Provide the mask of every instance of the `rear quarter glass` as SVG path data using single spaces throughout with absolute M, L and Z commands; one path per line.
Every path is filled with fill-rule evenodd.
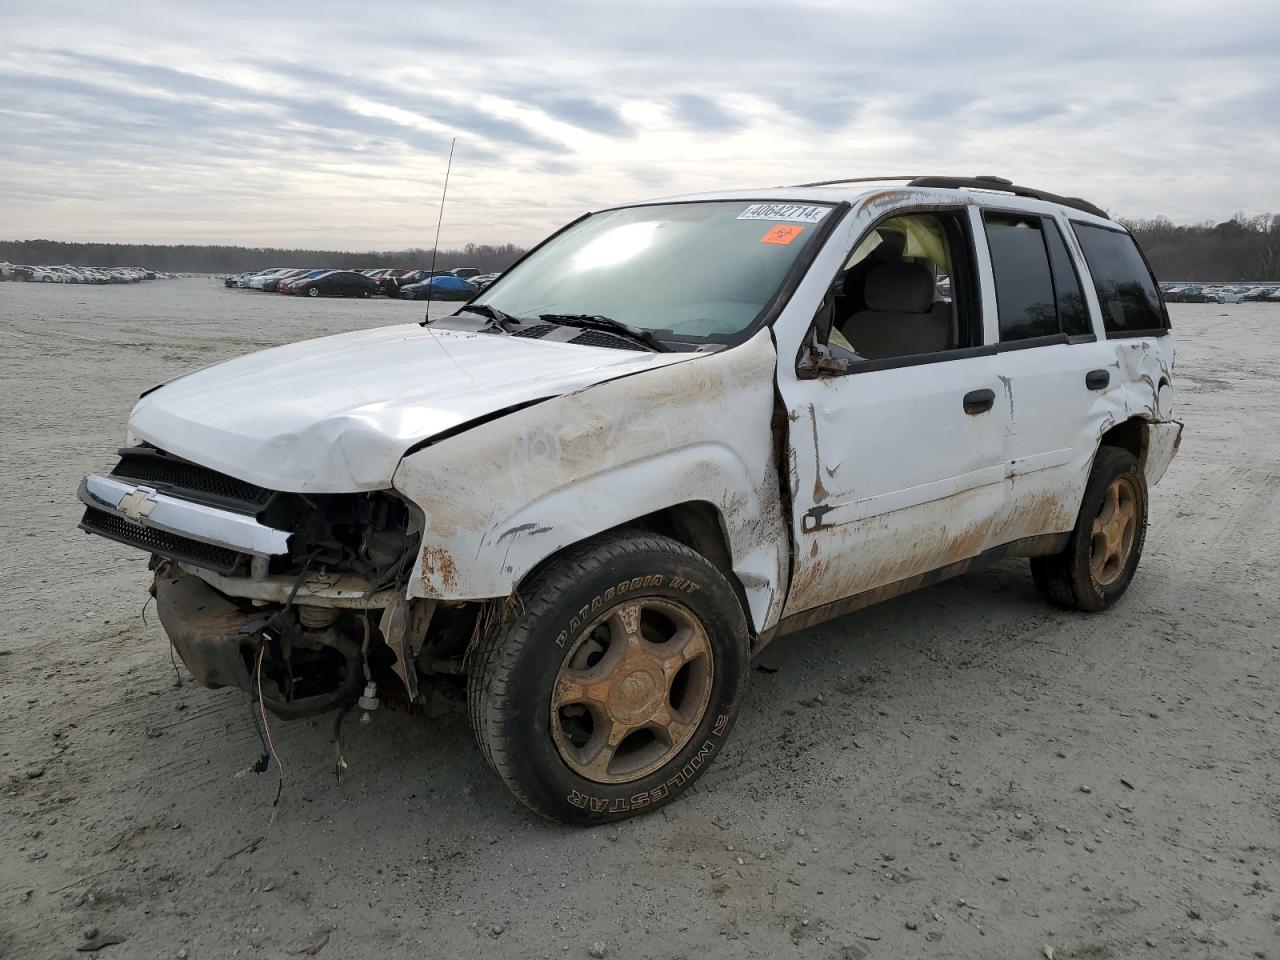
M 1073 228 L 1082 248 L 1098 299 L 1107 334 L 1122 335 L 1167 329 L 1167 320 L 1154 277 L 1133 238 L 1127 232 L 1074 222 Z

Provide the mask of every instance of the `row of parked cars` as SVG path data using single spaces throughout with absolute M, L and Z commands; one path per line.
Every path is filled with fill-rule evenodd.
M 93 284 L 134 283 L 146 280 L 170 278 L 178 274 L 161 273 L 140 267 L 95 267 L 60 265 L 34 265 L 16 264 L 0 261 L 0 281 Z
M 386 268 L 362 270 L 286 268 L 280 267 L 226 277 L 224 286 L 313 297 L 328 296 L 369 297 L 380 295 L 405 299 L 468 300 L 495 280 L 499 274 L 481 274 L 478 268 L 466 267 L 435 271 L 403 268 Z
M 1280 303 L 1280 282 L 1261 284 L 1200 284 L 1181 282 L 1167 282 L 1161 284 L 1164 298 L 1167 302 L 1200 303 L 1224 303 L 1263 302 Z

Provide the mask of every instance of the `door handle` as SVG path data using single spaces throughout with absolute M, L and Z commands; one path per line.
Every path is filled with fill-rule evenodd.
M 964 411 L 968 414 L 975 415 L 989 411 L 993 407 L 995 396 L 994 390 L 987 388 L 970 391 L 965 394 L 963 400 Z
M 1109 385 L 1110 375 L 1108 371 L 1103 369 L 1089 371 L 1086 375 L 1085 380 L 1087 389 L 1095 391 L 1104 389 Z

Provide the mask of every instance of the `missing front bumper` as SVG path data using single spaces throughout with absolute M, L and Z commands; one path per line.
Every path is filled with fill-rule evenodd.
M 164 564 L 156 572 L 153 587 L 159 618 L 173 646 L 197 682 L 209 688 L 234 687 L 261 697 L 265 706 L 281 717 L 299 717 L 324 712 L 356 701 L 364 679 L 361 649 L 338 629 L 303 629 L 293 616 L 279 616 L 282 607 L 246 611 L 198 577 L 179 571 L 174 565 Z

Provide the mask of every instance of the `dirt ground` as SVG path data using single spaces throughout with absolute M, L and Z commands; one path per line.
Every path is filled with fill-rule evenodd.
M 272 724 L 285 782 L 272 822 L 277 772 L 251 773 L 259 748 L 244 694 L 179 684 L 154 613 L 143 619 L 146 557 L 77 531 L 79 477 L 111 463 L 138 392 L 182 372 L 271 344 L 420 317 L 419 303 L 295 300 L 189 279 L 118 288 L 0 284 L 3 588 L 0 652 L 0 957 L 69 957 L 91 935 L 126 938 L 101 957 L 585 957 L 599 943 L 610 957 L 1039 958 L 1157 957 L 1280 957 L 1280 708 L 1280 568 L 1280 308 L 1263 304 L 1174 306 L 1183 449 L 1154 495 L 1146 556 L 1128 596 L 1109 614 L 1059 613 L 1040 602 L 1023 562 L 1008 562 L 777 642 L 762 655 L 732 741 L 692 795 L 652 816 L 586 832 L 553 826 L 526 813 L 482 763 L 460 708 L 439 707 L 424 717 L 386 711 L 346 728 L 348 777 L 335 783 L 329 721 Z

